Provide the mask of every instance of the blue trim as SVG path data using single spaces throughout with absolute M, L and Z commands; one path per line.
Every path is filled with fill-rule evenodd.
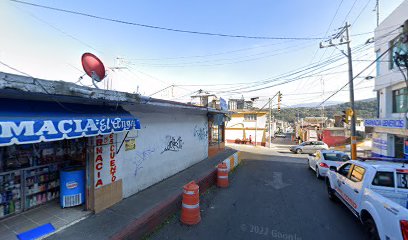
M 372 152 L 371 155 L 373 157 L 378 157 L 391 158 L 390 156 L 386 156 L 386 155 L 379 154 Z
M 66 103 L 61 104 L 54 101 L 50 102 L 0 99 L 0 146 L 15 144 L 37 143 L 43 141 L 54 141 L 59 140 L 94 136 L 133 130 L 134 129 L 140 129 L 140 121 L 120 107 L 100 106 Z
M 49 223 L 48 223 L 27 231 L 19 234 L 18 233 L 17 238 L 20 240 L 29 240 L 36 239 L 51 233 L 55 231 L 55 229 L 53 225 Z

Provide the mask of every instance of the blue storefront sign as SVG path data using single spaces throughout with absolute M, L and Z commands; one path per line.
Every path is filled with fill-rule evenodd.
M 0 146 L 5 146 L 15 144 L 22 144 L 52 141 L 108 134 L 136 129 L 140 129 L 140 122 L 128 112 L 119 107 L 113 109 L 106 106 L 100 106 L 73 104 L 62 104 L 55 102 L 42 102 L 18 100 L 10 100 L 0 99 Z
M 365 126 L 372 127 L 380 127 L 393 128 L 397 128 L 399 129 L 407 127 L 404 119 L 365 119 L 364 122 Z

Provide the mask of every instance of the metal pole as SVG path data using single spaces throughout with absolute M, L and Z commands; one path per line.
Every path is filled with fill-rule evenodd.
M 257 121 L 258 123 L 257 114 L 259 112 L 256 112 L 255 115 L 255 122 L 256 120 L 255 125 L 255 140 L 254 138 L 255 142 L 255 146 L 257 146 L 257 141 L 256 143 L 257 135 Z
M 352 59 L 352 55 L 350 46 L 349 31 L 349 26 L 347 22 L 345 27 L 346 29 L 346 39 L 348 40 L 347 45 L 348 69 L 349 67 L 349 80 L 350 100 L 351 108 L 353 113 L 351 117 L 351 124 L 350 128 L 351 132 L 351 159 L 356 160 L 357 158 L 356 137 L 356 118 L 354 98 L 353 74 Z
M 376 7 L 377 21 L 377 28 L 379 25 L 379 13 L 380 15 L 379 11 L 380 11 L 379 7 L 380 9 L 379 4 L 379 0 L 376 0 Z
M 272 135 L 271 128 L 271 115 L 272 113 L 271 108 L 272 110 L 271 105 L 271 98 L 269 98 L 269 148 L 271 148 L 271 139 Z

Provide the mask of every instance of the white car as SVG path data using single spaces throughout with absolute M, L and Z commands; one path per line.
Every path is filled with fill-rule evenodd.
M 338 167 L 345 162 L 351 159 L 350 158 L 346 153 L 340 151 L 330 150 L 321 150 L 319 151 L 318 151 L 314 154 L 310 154 L 308 157 L 308 164 L 309 168 L 310 168 L 316 172 L 316 177 L 319 179 L 326 176 L 328 171 L 330 167 Z
M 307 141 L 298 145 L 292 146 L 289 149 L 290 151 L 298 154 L 305 153 L 314 153 L 318 150 L 329 149 L 328 145 L 321 141 Z
M 328 195 L 331 200 L 340 199 L 363 224 L 369 235 L 369 239 L 394 240 L 408 240 L 408 167 L 407 169 L 408 160 L 386 159 L 379 161 L 370 160 L 362 161 L 351 160 L 344 163 L 339 168 L 331 167 L 326 178 L 326 183 Z

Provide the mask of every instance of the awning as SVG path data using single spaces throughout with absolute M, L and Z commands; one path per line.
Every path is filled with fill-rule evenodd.
M 48 102 L 4 99 L 0 99 L 0 146 L 5 146 L 15 144 L 20 144 L 35 143 L 43 141 L 47 142 L 65 139 L 69 139 L 102 135 L 127 131 L 134 129 L 140 129 L 140 121 L 120 107 L 87 105 L 67 103 L 62 103 L 55 101 Z

